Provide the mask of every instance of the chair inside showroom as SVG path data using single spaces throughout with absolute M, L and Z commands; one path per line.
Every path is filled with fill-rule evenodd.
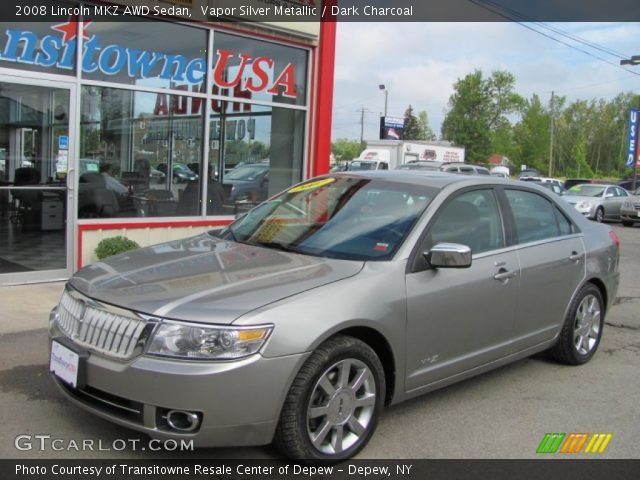
M 13 212 L 12 220 L 17 224 L 21 225 L 23 231 L 30 231 L 39 229 L 42 209 L 42 193 L 37 190 L 28 190 L 12 189 L 11 194 L 13 198 Z M 30 167 L 23 167 L 15 170 L 14 182 L 14 186 L 34 186 L 40 184 L 40 173 L 37 169 Z
M 149 215 L 154 217 L 159 216 L 172 216 L 176 215 L 177 203 L 171 191 L 158 189 L 158 190 L 151 189 L 147 193 L 147 203 L 149 210 Z
M 105 178 L 100 173 L 86 173 L 80 176 L 79 183 L 79 205 L 78 209 L 79 213 L 79 218 L 105 218 L 118 216 L 120 209 L 118 198 L 115 193 L 107 188 Z

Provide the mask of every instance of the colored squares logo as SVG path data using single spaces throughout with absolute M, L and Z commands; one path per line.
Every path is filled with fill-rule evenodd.
M 546 433 L 538 447 L 535 453 L 544 454 L 553 454 L 557 453 L 566 454 L 575 454 L 579 453 L 594 454 L 600 454 L 604 453 L 612 437 L 612 433 L 596 433 L 592 434 L 586 433 Z

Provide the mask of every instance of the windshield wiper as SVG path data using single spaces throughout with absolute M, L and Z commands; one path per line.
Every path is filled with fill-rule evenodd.
M 294 253 L 300 253 L 300 251 L 293 247 L 276 242 L 245 242 L 250 245 L 276 249 L 279 250 Z
M 240 243 L 235 233 L 231 227 L 229 226 L 226 227 L 217 231 L 215 230 L 214 230 L 209 233 L 221 239 L 225 240 L 229 240 L 228 236 L 233 241 L 237 243 Z

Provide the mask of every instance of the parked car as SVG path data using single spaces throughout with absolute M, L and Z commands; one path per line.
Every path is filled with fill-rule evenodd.
M 558 195 L 562 195 L 566 194 L 567 190 L 563 187 L 563 182 L 559 180 L 545 177 L 527 177 L 519 179 L 521 181 L 534 183 L 550 190 Z
M 597 184 L 578 184 L 568 189 L 563 198 L 585 217 L 600 222 L 607 220 L 619 220 L 622 204 L 629 198 L 629 193 L 621 187 L 615 185 Z
M 241 202 L 248 202 L 252 204 L 256 204 L 266 199 L 268 195 L 268 185 L 270 164 L 268 160 L 255 163 L 245 163 L 231 170 L 223 179 L 223 185 L 225 189 L 227 200 L 232 203 Z
M 599 345 L 606 313 L 615 298 L 618 285 L 619 240 L 611 227 L 589 222 L 558 197 L 537 186 L 494 178 L 423 172 L 388 171 L 337 174 L 316 178 L 289 188 L 226 227 L 193 237 L 128 252 L 82 269 L 71 278 L 50 318 L 51 372 L 62 392 L 78 406 L 123 426 L 148 433 L 153 438 L 193 439 L 195 447 L 275 444 L 291 458 L 334 461 L 350 457 L 366 446 L 385 407 L 547 349 L 560 362 L 578 366 L 591 360 Z M 440 432 L 427 432 L 435 442 Z
M 490 169 L 490 175 L 503 178 L 510 178 L 510 171 L 508 167 L 500 165 L 496 166 L 495 166 Z
M 172 163 L 172 171 L 173 181 L 177 183 L 187 182 L 190 181 L 194 181 L 198 179 L 198 175 L 190 169 L 185 165 L 181 163 Z M 162 163 L 157 166 L 157 170 L 158 170 L 166 175 L 168 174 L 168 168 L 166 163 Z
M 162 184 L 165 182 L 166 178 L 166 174 L 161 171 L 151 167 L 149 173 L 149 180 L 155 183 Z
M 348 163 L 346 162 L 341 162 L 343 163 L 338 163 L 331 166 L 331 170 L 330 168 L 331 173 L 346 171 L 348 170 Z
M 624 201 L 621 207 L 620 213 L 621 219 L 623 225 L 629 227 L 633 226 L 636 223 L 640 223 L 640 187 L 635 192 Z
M 571 178 L 564 181 L 564 186 L 567 190 L 576 185 L 583 184 L 610 184 L 610 182 L 595 179 L 575 178 Z
M 411 170 L 434 171 L 439 171 L 442 164 L 443 163 L 438 161 L 420 160 L 415 160 L 400 165 L 395 169 L 400 170 Z
M 630 191 L 634 190 L 634 186 L 633 179 L 627 179 L 629 180 L 625 180 L 618 182 L 618 185 L 628 191 Z M 636 187 L 640 187 L 640 178 L 637 178 L 635 184 Z
M 454 173 L 472 175 L 491 175 L 488 169 L 484 167 L 480 166 L 462 163 L 446 163 L 441 166 L 440 170 L 447 173 Z
M 521 180 L 530 177 L 540 177 L 541 175 L 539 171 L 537 169 L 533 168 L 526 168 L 526 169 L 520 171 L 519 178 Z

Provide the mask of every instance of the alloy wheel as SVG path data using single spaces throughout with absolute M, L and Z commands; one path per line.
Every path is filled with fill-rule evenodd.
M 598 341 L 601 325 L 601 310 L 599 302 L 595 296 L 590 294 L 584 297 L 577 308 L 574 329 L 574 344 L 577 352 L 582 355 L 588 355 L 594 348 Z
M 366 434 L 373 419 L 376 402 L 376 383 L 369 367 L 362 361 L 351 358 L 347 358 L 332 365 L 321 374 L 312 391 L 307 410 L 307 434 L 313 446 L 319 451 L 325 454 L 332 455 L 339 454 L 355 445 Z

